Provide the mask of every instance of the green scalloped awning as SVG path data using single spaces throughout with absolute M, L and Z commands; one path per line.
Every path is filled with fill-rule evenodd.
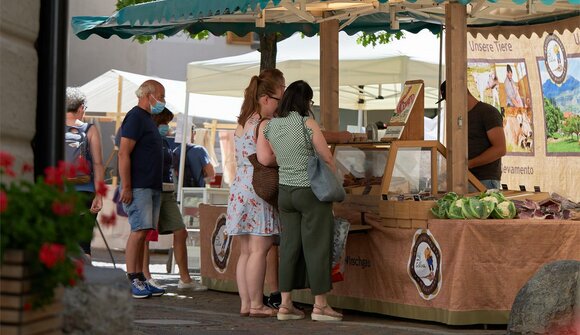
M 147 36 L 153 36 L 160 34 L 171 36 L 185 30 L 191 33 L 198 33 L 206 29 L 218 37 L 228 32 L 232 32 L 239 36 L 243 36 L 250 32 L 263 33 L 276 32 L 286 36 L 290 36 L 298 31 L 311 38 L 319 32 L 319 24 L 306 22 L 288 23 L 269 23 L 263 28 L 256 27 L 255 22 L 219 22 L 187 21 L 149 24 L 141 25 L 123 25 L 111 24 L 111 18 L 104 16 L 78 16 L 72 18 L 73 33 L 81 39 L 87 39 L 90 35 L 94 34 L 107 39 L 114 35 L 124 39 L 142 35 Z M 376 13 L 359 18 L 342 30 L 351 35 L 360 32 L 374 33 L 380 31 L 395 31 L 390 28 L 388 13 Z M 419 21 L 401 24 L 399 29 L 416 33 L 426 28 L 435 34 L 441 31 L 441 26 L 437 24 Z
M 152 23 L 156 21 L 165 21 L 185 19 L 193 19 L 218 15 L 231 14 L 238 11 L 244 13 L 258 8 L 263 9 L 269 5 L 278 6 L 282 0 L 162 0 L 125 7 L 118 12 L 117 22 L 121 24 L 128 22 L 133 26 L 136 22 L 147 23 Z M 549 6 L 553 5 L 556 0 L 539 0 L 543 4 Z M 516 4 L 521 5 L 528 2 L 528 0 L 511 0 Z M 571 5 L 580 5 L 580 0 L 567 0 Z M 472 0 L 459 0 L 460 3 L 466 5 L 472 2 Z M 491 4 L 497 3 L 497 0 L 488 0 L 487 2 Z M 377 0 L 381 3 L 388 3 L 388 0 Z M 434 0 L 439 4 L 447 0 Z M 407 2 L 412 3 L 418 2 L 415 0 L 407 0 Z
M 239 36 L 243 36 L 250 32 L 276 32 L 286 36 L 299 32 L 311 37 L 319 32 L 319 24 L 301 20 L 293 20 L 296 22 L 285 22 L 274 19 L 267 21 L 264 27 L 257 27 L 254 16 L 246 15 L 244 19 L 240 19 L 240 15 L 253 13 L 257 10 L 266 8 L 271 9 L 296 0 L 159 0 L 125 7 L 109 17 L 101 16 L 78 16 L 72 18 L 72 27 L 75 34 L 83 40 L 94 34 L 107 38 L 116 35 L 124 39 L 139 35 L 152 36 L 159 34 L 170 36 L 184 30 L 194 33 L 206 30 L 217 36 L 229 31 Z M 371 14 L 367 13 L 357 16 L 343 17 L 339 19 L 342 30 L 351 35 L 359 32 L 374 33 L 380 31 L 394 32 L 400 30 L 404 30 L 414 33 L 426 28 L 434 33 L 441 31 L 441 18 L 437 21 L 413 10 L 396 12 L 400 22 L 398 29 L 391 29 L 391 18 L 388 11 L 376 11 Z M 500 21 L 483 24 L 477 26 L 496 25 L 516 25 L 541 23 L 580 15 L 580 0 L 567 0 L 569 4 L 566 12 L 559 12 L 549 16 L 532 16 L 528 19 L 517 22 L 504 22 Z M 544 4 L 551 5 L 556 0 L 539 0 Z M 511 0 L 518 5 L 528 0 Z M 465 5 L 472 0 L 458 0 Z M 493 4 L 498 0 L 489 0 L 485 3 Z M 442 3 L 448 0 L 435 0 L 435 3 Z M 388 0 L 379 0 L 383 4 L 387 4 Z M 418 0 L 406 0 L 410 3 L 414 3 Z M 321 0 L 317 3 L 322 3 L 326 0 Z

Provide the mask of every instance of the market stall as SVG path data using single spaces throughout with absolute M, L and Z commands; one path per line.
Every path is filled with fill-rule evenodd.
M 518 291 L 541 266 L 555 260 L 566 259 L 580 260 L 577 242 L 580 237 L 580 222 L 567 220 L 529 222 L 518 220 L 437 220 L 429 219 L 425 229 L 386 227 L 371 222 L 372 229 L 349 233 L 346 252 L 344 281 L 336 283 L 329 297 L 330 303 L 336 307 L 422 320 L 436 321 L 452 325 L 481 324 L 507 324 L 513 300 Z M 203 283 L 214 290 L 236 292 L 235 267 L 240 252 L 235 239 L 229 239 L 223 234 L 226 206 L 201 205 L 201 272 Z M 424 269 L 427 265 L 425 261 L 414 262 L 428 246 L 436 257 L 433 277 Z M 308 290 L 295 292 L 296 301 L 312 303 L 312 298 Z M 269 265 L 276 260 L 271 254 L 268 259 Z M 411 268 L 420 275 L 412 275 Z
M 417 115 L 422 115 L 421 81 L 411 81 L 406 84 L 415 95 L 414 101 L 405 101 L 387 127 L 380 141 L 362 141 L 331 144 L 335 161 L 347 194 L 344 202 L 334 204 L 334 215 L 348 219 L 351 224 L 344 261 L 344 281 L 335 283 L 328 299 L 333 306 L 401 317 L 440 322 L 452 325 L 479 324 L 504 324 L 508 322 L 511 306 L 518 291 L 541 266 L 555 260 L 567 259 L 580 260 L 580 247 L 576 242 L 580 237 L 580 221 L 563 220 L 485 219 L 437 220 L 431 210 L 446 190 L 446 150 L 439 142 L 422 140 L 422 133 L 409 125 L 418 123 Z M 201 274 L 204 284 L 215 290 L 236 292 L 235 267 L 239 253 L 236 239 L 224 234 L 226 206 L 202 205 L 200 209 Z M 501 196 L 507 201 L 528 199 L 540 200 L 550 197 L 546 192 L 502 191 Z M 314 302 L 308 290 L 295 291 L 295 300 L 310 303 Z M 470 174 L 469 183 L 481 192 L 485 188 Z M 274 254 L 269 256 L 268 263 L 276 262 Z
M 564 53 L 553 48 L 541 55 L 529 53 L 524 57 L 514 55 L 515 46 L 503 35 L 537 35 L 541 40 L 553 35 L 567 38 L 568 55 L 578 56 L 578 9 L 576 1 L 530 2 L 526 6 L 504 2 L 444 3 L 423 1 L 406 3 L 366 2 L 352 12 L 329 9 L 325 1 L 308 1 L 298 4 L 288 0 L 274 4 L 269 2 L 225 14 L 222 7 L 197 12 L 162 1 L 125 10 L 111 20 L 103 18 L 76 33 L 84 39 L 90 34 L 132 36 L 134 27 L 143 33 L 143 26 L 121 25 L 128 21 L 134 23 L 141 17 L 156 18 L 158 22 L 147 30 L 152 34 L 175 29 L 176 25 L 162 25 L 169 11 L 192 31 L 209 30 L 230 30 L 242 35 L 249 31 L 290 33 L 299 29 L 309 36 L 319 31 L 321 36 L 321 82 L 328 86 L 321 87 L 322 124 L 329 130 L 337 130 L 338 120 L 338 30 L 361 31 L 366 18 L 379 18 L 390 32 L 406 25 L 416 32 L 423 27 L 433 30 L 432 21 L 445 22 L 448 101 L 446 149 L 419 139 L 408 137 L 414 124 L 392 125 L 385 142 L 341 143 L 335 147 L 335 157 L 344 152 L 343 172 L 352 176 L 344 186 L 350 188 L 345 202 L 335 207 L 336 212 L 350 213 L 353 224 L 368 228 L 351 233 L 347 243 L 347 264 L 344 281 L 336 284 L 330 302 L 337 306 L 452 324 L 505 323 L 516 291 L 540 265 L 558 259 L 578 259 L 580 252 L 578 245 L 570 242 L 579 235 L 579 224 L 574 221 L 543 222 L 528 220 L 506 221 L 453 220 L 435 221 L 428 210 L 435 203 L 422 197 L 425 190 L 437 198 L 441 189 L 467 193 L 468 182 L 479 188 L 467 171 L 466 88 L 483 77 L 465 74 L 486 71 L 478 63 L 485 63 L 488 55 L 477 54 L 471 57 L 474 64 L 468 72 L 468 26 L 490 26 L 480 30 L 487 41 L 470 43 L 469 47 L 503 58 L 500 70 L 508 62 L 530 64 L 535 61 L 545 61 L 560 80 L 566 78 L 564 68 L 558 66 Z M 235 291 L 236 241 L 223 234 L 225 207 L 200 205 L 202 278 L 210 288 Z M 564 176 L 576 184 L 578 158 L 573 154 L 564 158 L 550 157 L 550 161 L 559 161 L 564 167 Z M 546 151 L 558 156 L 557 150 L 542 150 L 537 140 L 530 142 L 526 131 L 523 150 L 534 147 L 532 155 L 542 160 Z M 535 113 L 542 104 L 540 93 L 530 99 Z M 475 85 L 476 89 L 494 98 L 492 88 Z M 371 179 L 363 180 L 364 171 L 380 171 Z M 300 292 L 296 299 L 311 302 L 308 293 Z M 520 48 L 532 51 L 529 41 L 521 40 Z M 537 70 L 525 71 L 538 82 Z M 557 129 L 549 135 L 558 140 L 562 135 Z M 531 24 L 550 22 L 537 29 L 531 29 Z M 514 166 L 514 171 L 525 171 L 526 166 Z M 532 135 L 544 139 L 541 130 Z M 398 164 L 397 157 L 410 156 Z M 547 234 L 555 239 L 543 241 Z M 412 26 L 423 19 L 424 25 Z M 511 279 L 515 286 L 504 284 Z M 469 32 L 477 36 L 478 31 L 474 29 Z M 191 0 L 192 6 L 202 3 Z M 409 159 L 416 163 L 409 167 Z M 561 81 L 557 87 L 566 87 Z

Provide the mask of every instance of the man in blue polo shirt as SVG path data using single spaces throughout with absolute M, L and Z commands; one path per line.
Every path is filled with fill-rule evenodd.
M 192 125 L 191 132 L 191 142 L 186 145 L 186 157 L 184 169 L 183 187 L 206 187 L 206 181 L 212 181 L 215 177 L 215 170 L 212 164 L 207 150 L 202 146 L 193 143 L 195 137 L 196 131 L 195 125 Z M 181 146 L 179 143 L 173 151 L 173 162 L 175 175 L 178 176 L 180 161 Z
M 138 105 L 129 111 L 125 117 L 121 127 L 121 135 L 118 155 L 119 173 L 121 180 L 120 200 L 126 213 L 131 227 L 131 232 L 127 241 L 125 252 L 128 278 L 131 283 L 132 297 L 137 298 L 144 298 L 163 295 L 165 290 L 148 284 L 143 274 L 143 250 L 147 233 L 151 230 L 156 228 L 159 217 L 160 203 L 160 198 L 162 187 L 162 141 L 157 127 L 150 115 L 159 113 L 165 108 L 165 90 L 162 84 L 154 80 L 146 80 L 137 90 Z

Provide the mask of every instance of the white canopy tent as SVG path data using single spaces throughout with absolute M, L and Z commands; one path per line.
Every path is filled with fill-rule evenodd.
M 413 79 L 421 79 L 425 81 L 425 108 L 435 108 L 438 96 L 439 70 L 439 39 L 429 31 L 424 30 L 417 34 L 406 33 L 403 39 L 393 41 L 385 45 L 370 46 L 364 47 L 356 43 L 357 36 L 349 36 L 341 31 L 339 35 L 339 108 L 355 110 L 393 110 L 398 102 L 402 82 Z M 260 53 L 256 51 L 242 55 L 189 63 L 187 70 L 187 92 L 206 94 L 241 97 L 251 77 L 259 73 L 260 63 Z M 315 91 L 314 102 L 319 104 L 320 68 L 319 64 L 320 54 L 320 42 L 318 37 L 307 38 L 296 34 L 278 44 L 276 67 L 284 73 L 287 83 L 301 79 L 307 81 Z M 360 99 L 364 100 L 364 104 L 359 104 Z M 359 90 L 359 85 L 364 85 L 363 89 Z
M 142 83 L 149 79 L 154 79 L 165 85 L 167 106 L 174 114 L 185 113 L 186 93 L 186 85 L 184 81 L 172 80 L 142 75 L 113 69 L 108 71 L 80 87 L 87 96 L 88 103 L 87 116 L 92 117 L 114 117 L 123 115 L 137 104 L 135 92 Z M 237 97 L 224 97 L 190 93 L 188 114 L 195 117 L 235 122 L 241 107 L 242 99 Z
M 191 134 L 185 130 L 191 125 L 191 117 L 230 122 L 236 122 L 240 111 L 243 99 L 239 97 L 210 95 L 191 93 L 187 94 L 185 82 L 137 74 L 112 69 L 89 82 L 79 88 L 86 94 L 88 100 L 87 117 L 106 118 L 115 118 L 117 123 L 115 129 L 119 128 L 122 117 L 138 103 L 135 92 L 142 83 L 149 79 L 154 79 L 160 82 L 165 88 L 167 107 L 175 114 L 178 125 L 176 136 L 176 142 L 181 142 L 181 134 Z M 188 122 L 182 122 L 182 115 L 188 116 Z M 181 159 L 180 171 L 183 171 L 183 159 Z M 181 158 L 186 154 L 182 149 Z

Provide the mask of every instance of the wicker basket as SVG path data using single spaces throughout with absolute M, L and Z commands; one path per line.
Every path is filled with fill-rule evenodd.
M 278 167 L 271 167 L 263 165 L 258 161 L 256 153 L 248 156 L 248 158 L 254 168 L 252 181 L 252 185 L 257 195 L 271 205 L 277 207 L 279 180 Z

